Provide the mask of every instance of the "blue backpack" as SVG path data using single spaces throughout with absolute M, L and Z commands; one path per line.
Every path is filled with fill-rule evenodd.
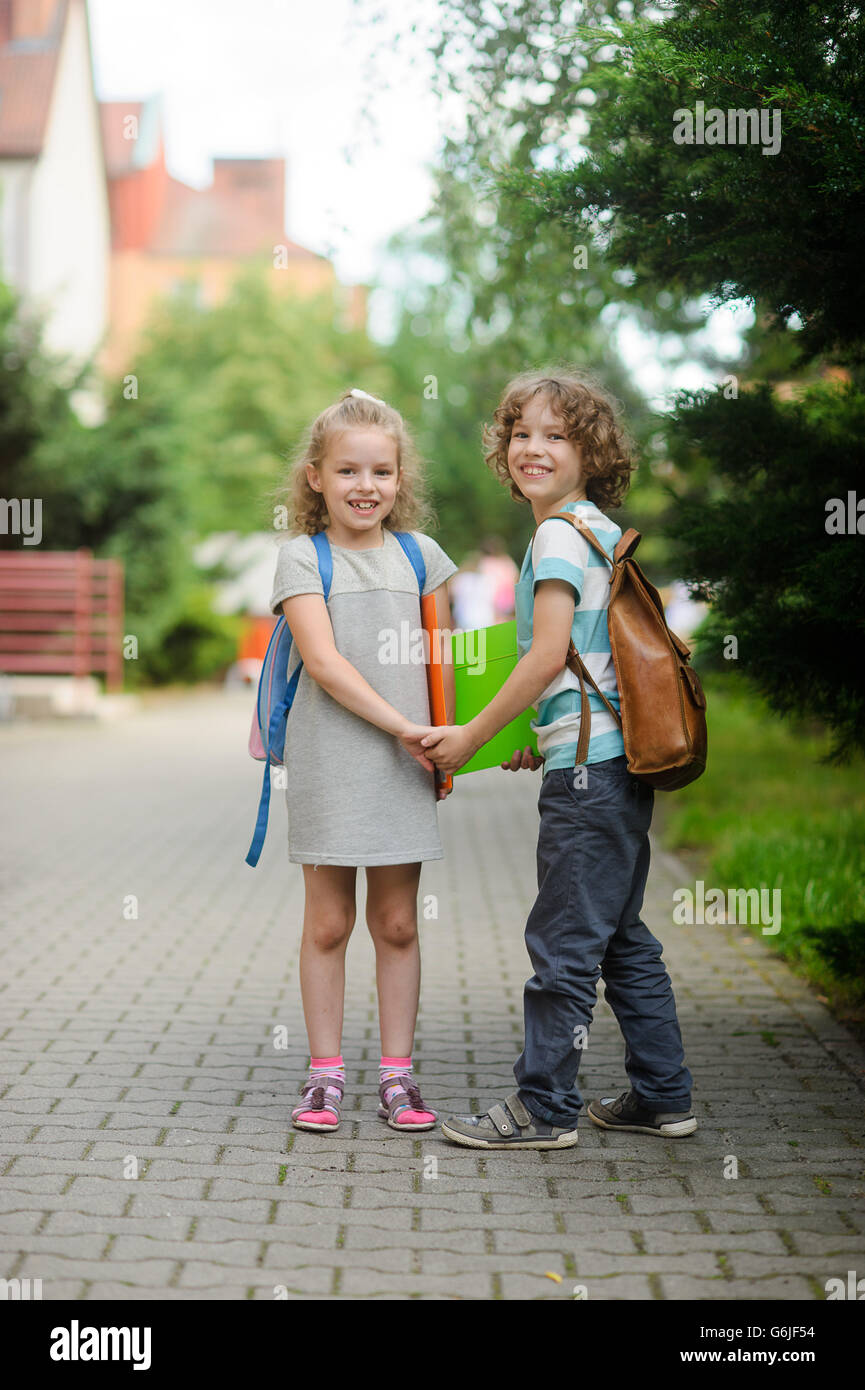
M 252 757 L 265 763 L 259 806 L 252 842 L 245 861 L 252 867 L 257 865 L 267 832 L 271 786 L 270 767 L 283 765 L 287 718 L 294 699 L 302 667 L 301 660 L 288 680 L 288 663 L 292 645 L 292 635 L 283 615 L 278 621 L 270 638 L 261 671 L 249 740 L 249 751 Z M 333 571 L 332 554 L 326 532 L 322 531 L 311 537 L 316 553 L 325 604 L 329 597 Z M 426 582 L 426 569 L 419 545 L 410 533 L 393 532 L 415 571 L 421 596 Z

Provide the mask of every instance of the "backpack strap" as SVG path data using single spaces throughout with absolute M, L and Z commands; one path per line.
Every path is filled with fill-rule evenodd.
M 323 596 L 326 603 L 328 599 L 332 583 L 333 569 L 333 559 L 330 544 L 325 531 L 314 534 L 311 538 L 316 551 L 319 571 L 323 587 Z
M 572 522 L 577 528 L 612 567 L 610 578 L 611 585 L 614 577 L 616 566 L 631 560 L 641 538 L 641 534 L 631 527 L 624 533 L 615 548 L 612 562 L 589 528 L 574 517 Z M 633 567 L 646 593 L 654 604 L 677 652 L 682 659 L 687 661 L 691 653 L 690 647 L 669 628 L 661 599 L 655 587 L 647 582 L 638 564 L 634 560 Z M 572 515 L 567 513 L 559 513 L 563 517 Z
M 640 539 L 640 534 L 633 529 L 629 529 L 617 544 L 614 559 L 611 558 L 592 530 L 572 513 L 562 512 L 549 519 L 565 519 L 571 522 L 576 529 L 588 543 L 614 571 L 616 562 L 631 555 Z M 623 554 L 618 553 L 625 547 Z M 613 572 L 609 580 L 612 582 Z
M 283 700 L 272 710 L 269 728 L 265 732 L 264 748 L 265 754 L 262 787 L 253 838 L 245 862 L 254 868 L 258 863 L 266 834 L 268 822 L 271 791 L 270 752 L 282 720 L 290 710 L 294 700 L 303 664 L 301 659 L 288 682 Z M 332 552 L 325 532 L 320 532 L 311 537 L 315 549 L 325 602 L 327 602 L 332 584 L 333 568 Z M 278 625 L 271 637 L 271 642 L 275 642 Z
M 581 766 L 587 755 L 590 738 L 591 714 L 585 682 L 589 682 L 620 729 L 622 728 L 622 717 L 600 689 L 571 641 L 565 663 L 579 679 L 581 714 L 580 732 L 574 766 Z M 616 571 L 615 564 L 593 532 L 573 514 L 563 511 L 548 519 L 563 519 L 571 523 L 587 542 L 611 567 L 610 583 Z M 630 530 L 627 534 L 629 541 L 629 555 L 640 538 L 637 532 Z
M 417 578 L 420 596 L 422 597 L 424 588 L 426 584 L 426 567 L 420 547 L 412 534 L 401 532 L 393 532 L 411 564 Z
M 622 728 L 622 720 L 621 716 L 597 685 L 571 640 L 565 663 L 579 679 L 581 703 L 581 729 L 575 765 L 579 765 L 584 759 L 588 750 L 590 714 L 587 693 L 585 689 L 585 680 L 589 682 L 620 729 Z M 584 719 L 587 712 L 589 712 L 589 720 Z M 582 743 L 585 729 L 585 747 Z

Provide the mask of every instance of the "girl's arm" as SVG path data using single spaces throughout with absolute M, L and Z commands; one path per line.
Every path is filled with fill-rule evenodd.
M 564 667 L 570 640 L 575 608 L 575 591 L 569 583 L 560 579 L 546 579 L 538 582 L 535 592 L 533 616 L 533 637 L 530 649 L 521 659 L 493 700 L 467 725 L 437 731 L 421 739 L 421 745 L 429 750 L 439 768 L 446 773 L 454 772 L 473 756 L 475 752 L 511 721 L 536 702 L 543 691 Z
M 417 733 L 422 726 L 414 725 L 378 694 L 350 662 L 340 654 L 335 645 L 332 626 L 323 595 L 310 593 L 297 595 L 282 602 L 283 612 L 309 675 L 343 706 L 376 726 L 400 739 Z M 422 753 L 412 753 L 427 770 L 434 770 L 433 765 Z

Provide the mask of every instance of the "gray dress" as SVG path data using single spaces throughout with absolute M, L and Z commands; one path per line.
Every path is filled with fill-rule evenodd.
M 342 706 L 311 678 L 304 667 L 287 721 L 286 752 L 289 859 L 297 863 L 358 866 L 401 864 L 442 858 L 433 772 L 426 772 L 395 738 Z M 328 606 L 337 649 L 382 697 L 414 723 L 430 723 L 425 664 L 418 660 L 420 617 L 418 585 L 414 571 L 395 536 L 385 527 L 383 547 L 358 551 L 332 546 L 333 574 Z M 280 545 L 270 608 L 281 616 L 283 600 L 302 593 L 323 593 L 313 541 L 308 536 L 298 536 Z M 432 538 L 414 531 L 428 571 L 423 594 L 433 593 L 458 568 Z M 301 658 L 294 645 L 289 659 L 289 676 Z

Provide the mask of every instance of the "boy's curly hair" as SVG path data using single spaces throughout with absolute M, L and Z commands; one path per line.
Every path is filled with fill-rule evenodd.
M 507 459 L 512 430 L 529 400 L 540 393 L 547 397 L 553 410 L 561 416 L 567 437 L 580 447 L 588 499 L 602 509 L 620 506 L 630 484 L 634 446 L 621 421 L 619 403 L 593 378 L 577 369 L 554 369 L 527 371 L 509 382 L 494 415 L 492 425 L 485 426 L 483 436 L 486 462 L 502 483 L 509 486 L 512 497 L 518 501 L 527 501 L 509 473 Z
M 313 535 L 325 528 L 329 519 L 323 494 L 310 487 L 306 473 L 308 463 L 320 468 L 334 436 L 348 429 L 367 427 L 379 428 L 396 442 L 400 486 L 393 508 L 381 524 L 393 530 L 423 530 L 434 518 L 427 502 L 421 459 L 407 425 L 398 411 L 384 402 L 369 396 L 355 396 L 347 389 L 337 402 L 323 410 L 306 430 L 297 449 L 287 479 L 273 496 L 288 507 L 292 532 Z

